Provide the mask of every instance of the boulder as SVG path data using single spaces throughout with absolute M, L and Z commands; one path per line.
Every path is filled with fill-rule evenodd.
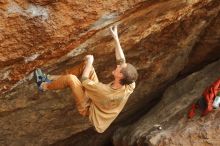
M 73 1 L 68 0 L 60 1 L 51 1 L 45 5 L 36 3 L 45 1 L 11 0 L 5 0 L 0 3 L 0 55 L 0 127 L 1 125 L 0 134 L 1 139 L 0 145 L 60 145 L 106 145 L 111 144 L 111 137 L 114 131 L 122 125 L 127 125 L 132 123 L 147 113 L 147 111 L 157 103 L 166 88 L 174 82 L 214 61 L 220 58 L 219 42 L 220 34 L 220 17 L 219 13 L 220 7 L 220 0 L 156 0 L 140 1 L 142 0 L 128 1 Z M 93 54 L 95 58 L 94 66 L 101 82 L 107 83 L 112 80 L 111 71 L 115 68 L 114 43 L 109 31 L 110 25 L 118 25 L 120 41 L 125 53 L 127 61 L 138 67 L 139 77 L 135 91 L 130 98 L 125 108 L 120 115 L 112 125 L 105 133 L 101 134 L 96 133 L 87 119 L 80 116 L 75 108 L 74 100 L 69 89 L 63 90 L 38 93 L 36 85 L 33 78 L 33 71 L 37 68 L 42 68 L 46 73 L 53 74 L 58 74 L 82 61 L 83 57 L 87 54 Z
M 220 60 L 209 65 L 203 69 L 190 75 L 167 88 L 163 95 L 160 102 L 139 120 L 133 124 L 127 127 L 122 127 L 115 131 L 113 136 L 114 146 L 130 146 L 134 145 L 143 146 L 147 145 L 154 146 L 160 146 L 171 145 L 175 146 L 179 145 L 196 146 L 196 145 L 203 146 L 207 145 L 207 143 L 210 145 L 219 145 L 220 143 L 219 139 L 220 137 L 218 133 L 219 128 L 220 114 L 219 109 L 212 112 L 208 115 L 204 117 L 201 117 L 201 112 L 198 111 L 196 115 L 192 120 L 187 118 L 187 113 L 190 108 L 191 104 L 201 97 L 203 90 L 207 87 L 213 82 L 220 78 L 219 71 L 220 73 Z M 157 128 L 160 126 L 162 128 Z

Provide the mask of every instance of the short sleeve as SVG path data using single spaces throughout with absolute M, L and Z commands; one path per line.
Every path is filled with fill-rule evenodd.
M 102 103 L 102 105 L 104 101 L 105 102 L 107 97 L 105 93 L 106 93 L 104 89 L 105 85 L 104 84 L 100 82 L 96 82 L 92 80 L 88 79 L 87 79 L 83 81 L 82 80 L 82 84 L 86 91 L 88 97 L 97 104 L 98 103 Z
M 134 92 L 132 91 L 134 90 L 136 86 L 135 82 L 132 83 L 128 85 L 127 84 L 127 88 L 130 92 Z
M 88 90 L 92 91 L 97 90 L 98 86 L 97 88 L 98 84 L 98 83 L 94 81 L 89 79 L 90 78 L 84 78 L 82 81 L 82 83 L 83 87 L 84 87 Z

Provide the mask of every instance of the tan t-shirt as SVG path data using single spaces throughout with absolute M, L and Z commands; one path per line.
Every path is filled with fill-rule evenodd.
M 111 86 L 112 83 L 106 84 L 104 84 L 100 82 L 95 82 L 89 79 L 85 79 L 82 83 L 86 90 L 86 92 L 88 96 L 92 101 L 89 111 L 90 111 L 89 118 L 92 123 L 97 131 L 97 132 L 101 133 L 105 131 L 110 125 L 122 110 L 127 101 L 129 96 L 133 91 L 135 87 L 135 83 L 133 83 L 129 85 L 124 85 L 122 88 L 118 89 L 113 89 Z

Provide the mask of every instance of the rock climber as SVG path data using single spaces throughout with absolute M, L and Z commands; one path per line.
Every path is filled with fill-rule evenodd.
M 70 69 L 67 69 L 63 74 L 59 75 L 46 75 L 39 69 L 35 70 L 35 74 L 37 81 L 38 89 L 43 92 L 43 91 L 70 88 L 72 92 L 75 102 L 77 109 L 82 116 L 88 117 L 92 125 L 93 125 L 97 132 L 101 133 L 105 131 L 116 118 L 122 110 L 126 103 L 130 95 L 133 91 L 135 87 L 135 82 L 138 78 L 138 74 L 136 68 L 132 65 L 126 62 L 125 56 L 120 44 L 117 30 L 117 26 L 110 27 L 110 31 L 115 43 L 115 53 L 117 65 L 115 69 L 111 72 L 114 77 L 114 80 L 108 84 L 104 84 L 99 81 L 97 75 L 93 66 L 94 59 L 93 55 L 87 55 L 82 63 Z

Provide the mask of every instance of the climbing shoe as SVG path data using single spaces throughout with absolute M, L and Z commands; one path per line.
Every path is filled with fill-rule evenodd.
M 48 83 L 52 81 L 48 79 L 47 75 L 43 73 L 41 69 L 37 68 L 39 69 L 36 69 L 34 73 L 36 82 L 38 87 L 39 91 L 43 92 L 44 91 L 42 87 L 41 88 L 41 84 L 44 82 L 47 82 Z

